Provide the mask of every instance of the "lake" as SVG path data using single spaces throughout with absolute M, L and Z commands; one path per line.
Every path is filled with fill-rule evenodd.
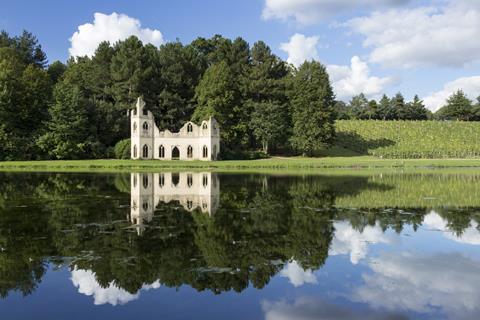
M 480 319 L 480 175 L 433 171 L 420 174 L 406 173 L 367 173 L 346 171 L 340 174 L 234 174 L 203 172 L 188 172 L 95 174 L 53 173 L 0 173 L 0 319 L 380 319 Z

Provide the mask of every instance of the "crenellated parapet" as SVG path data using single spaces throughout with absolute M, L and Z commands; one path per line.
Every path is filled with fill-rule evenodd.
M 135 108 L 131 111 L 131 155 L 132 159 L 184 160 L 202 160 L 204 161 L 217 160 L 220 149 L 220 129 L 217 121 L 212 117 L 203 121 L 198 125 L 191 121 L 185 123 L 178 132 L 172 132 L 167 129 L 160 131 L 156 125 L 154 117 L 152 113 L 146 109 L 145 103 L 141 97 L 137 99 Z

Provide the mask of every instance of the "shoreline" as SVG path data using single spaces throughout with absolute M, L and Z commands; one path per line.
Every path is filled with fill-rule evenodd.
M 262 159 L 258 160 L 231 160 L 206 162 L 202 161 L 172 161 L 150 160 L 119 160 L 115 159 L 93 160 L 55 160 L 23 161 L 10 161 L 0 162 L 0 172 L 7 172 L 17 171 L 40 172 L 121 172 L 144 171 L 152 172 L 189 170 L 193 171 L 244 172 L 286 173 L 290 172 L 299 173 L 323 173 L 336 172 L 351 173 L 361 171 L 380 171 L 384 172 L 419 171 L 429 172 L 438 171 L 453 171 L 458 172 L 467 171 L 480 173 L 480 159 L 382 159 L 369 156 L 359 156 L 357 157 L 340 157 L 306 158 L 299 157 Z

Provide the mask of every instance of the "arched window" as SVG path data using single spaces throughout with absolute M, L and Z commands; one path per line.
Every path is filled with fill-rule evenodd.
M 149 146 L 145 145 L 143 147 L 143 158 L 148 158 L 148 147 Z
M 136 132 L 137 130 L 137 124 L 138 123 L 134 122 L 133 127 L 133 132 Z
M 207 123 L 205 121 L 202 126 L 202 129 L 206 130 L 208 127 Z
M 208 177 L 205 173 L 203 176 L 202 182 L 204 187 L 207 187 L 208 185 Z
M 144 107 L 143 111 L 143 115 L 148 116 L 148 109 L 147 111 Z
M 165 149 L 163 145 L 162 144 L 159 148 L 159 156 L 160 158 L 164 158 L 165 156 Z
M 145 201 L 142 206 L 145 212 L 146 211 L 147 211 L 149 206 L 148 203 L 148 201 Z
M 193 148 L 190 144 L 187 148 L 187 158 L 192 158 L 193 156 Z
M 191 187 L 193 183 L 193 179 L 192 174 L 188 174 L 187 177 L 187 186 L 190 188 Z
M 133 152 L 133 157 L 136 158 L 137 158 L 137 147 L 138 146 L 134 145 Z
M 203 158 L 207 158 L 208 156 L 208 150 L 207 146 L 203 146 Z
M 135 115 L 136 117 L 137 113 L 137 109 L 135 109 L 137 108 L 133 109 L 133 115 Z
M 149 127 L 147 122 L 144 122 L 143 125 L 143 130 L 148 131 L 148 129 Z
M 136 187 L 137 183 L 137 177 L 135 174 L 133 177 L 133 186 Z
M 189 133 L 193 132 L 193 127 L 191 123 L 188 123 L 187 128 L 187 132 Z
M 142 177 L 143 186 L 145 189 L 148 188 L 148 175 L 146 174 L 145 173 Z
M 165 182 L 165 177 L 163 173 L 159 175 L 159 186 L 162 188 L 164 186 Z
M 187 209 L 190 210 L 193 208 L 193 201 L 189 200 L 187 202 Z

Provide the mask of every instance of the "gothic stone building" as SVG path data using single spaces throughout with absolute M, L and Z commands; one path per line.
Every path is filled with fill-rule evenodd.
M 218 122 L 213 118 L 203 121 L 199 126 L 192 122 L 188 122 L 182 127 L 178 133 L 173 133 L 168 130 L 160 131 L 155 124 L 155 120 L 152 113 L 145 108 L 145 104 L 142 98 L 138 98 L 135 109 L 131 113 L 131 159 L 138 159 L 181 160 L 200 160 L 207 161 L 216 160 L 220 150 L 220 140 Z

